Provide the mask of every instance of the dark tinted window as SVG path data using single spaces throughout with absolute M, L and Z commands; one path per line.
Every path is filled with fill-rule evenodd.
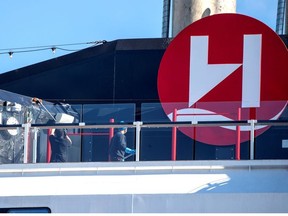
M 51 209 L 47 207 L 29 207 L 25 208 L 0 208 L 0 213 L 51 213 Z

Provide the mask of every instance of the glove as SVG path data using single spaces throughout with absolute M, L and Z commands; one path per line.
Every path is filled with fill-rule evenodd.
M 129 154 L 135 154 L 137 152 L 133 149 L 131 149 L 126 147 L 125 150 L 126 153 Z

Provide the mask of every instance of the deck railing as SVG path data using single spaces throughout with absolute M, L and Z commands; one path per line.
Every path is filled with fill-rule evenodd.
M 109 129 L 109 133 L 107 133 L 110 139 L 113 135 L 115 128 L 126 127 L 135 129 L 135 145 L 136 151 L 135 160 L 138 161 L 140 160 L 141 142 L 141 130 L 145 128 L 170 128 L 175 129 L 183 127 L 208 127 L 231 126 L 246 126 L 250 127 L 250 159 L 253 160 L 254 158 L 254 147 L 255 131 L 255 127 L 260 126 L 288 126 L 288 120 L 269 120 L 265 121 L 261 120 L 252 120 L 234 121 L 210 121 L 176 122 L 142 122 L 140 121 L 121 123 L 114 122 L 112 121 L 108 123 L 90 123 L 88 124 L 84 122 L 69 124 L 30 124 L 30 123 L 19 125 L 0 125 L 0 131 L 6 130 L 15 130 L 22 131 L 24 143 L 23 146 L 24 150 L 24 154 L 23 163 L 30 163 L 28 162 L 36 163 L 37 147 L 37 131 L 44 129 L 60 128 L 73 129 Z M 176 157 L 172 156 L 176 154 L 177 146 L 177 138 L 172 135 L 171 148 L 172 155 L 171 156 L 171 160 L 176 160 Z M 32 144 L 31 148 L 31 130 L 34 135 Z M 28 155 L 32 155 L 32 158 Z

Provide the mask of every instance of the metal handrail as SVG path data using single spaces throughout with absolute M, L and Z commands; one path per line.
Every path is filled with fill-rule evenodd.
M 143 122 L 139 121 L 123 123 L 112 122 L 106 123 L 88 123 L 88 124 L 84 122 L 68 124 L 67 123 L 51 124 L 30 124 L 30 123 L 14 125 L 0 125 L 0 130 L 24 128 L 24 163 L 27 163 L 27 157 L 26 150 L 28 147 L 28 138 L 30 129 L 44 129 L 59 128 L 74 129 L 78 128 L 82 129 L 89 128 L 102 129 L 121 128 L 119 127 L 136 128 L 136 161 L 139 161 L 140 157 L 140 134 L 142 128 L 166 128 L 189 127 L 202 127 L 233 126 L 251 126 L 250 135 L 250 159 L 253 160 L 254 158 L 254 148 L 255 128 L 257 125 L 282 126 L 288 126 L 288 120 L 243 120 L 239 121 L 198 121 L 188 122 L 190 121 L 182 122 Z
M 224 126 L 247 126 L 251 125 L 250 120 L 242 120 L 240 121 L 197 121 L 189 122 L 191 121 L 179 122 L 140 122 L 140 128 L 158 128 L 181 127 L 191 127 Z M 113 123 L 87 123 L 83 122 L 77 123 L 72 123 L 66 124 L 68 123 L 50 124 L 30 124 L 30 127 L 43 129 L 60 128 L 100 128 L 106 129 L 113 128 L 125 127 L 132 128 L 136 128 L 138 120 L 134 122 L 118 123 L 117 122 Z M 255 120 L 255 126 L 258 125 L 283 126 L 288 126 L 288 120 Z M 22 127 L 23 129 L 25 126 L 25 124 L 17 124 L 13 125 L 0 125 L 0 130 L 15 129 Z

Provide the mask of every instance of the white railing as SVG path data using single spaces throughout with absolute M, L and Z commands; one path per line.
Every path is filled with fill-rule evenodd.
M 1 125 L 0 130 L 15 129 L 20 130 L 20 129 L 24 130 L 24 158 L 23 162 L 26 163 L 28 162 L 28 158 L 27 151 L 29 139 L 29 132 L 32 130 L 36 131 L 39 129 L 66 128 L 67 129 L 111 129 L 123 127 L 131 128 L 135 128 L 136 146 L 136 161 L 140 160 L 141 133 L 141 129 L 146 128 L 168 128 L 191 127 L 205 127 L 234 126 L 250 126 L 250 159 L 253 160 L 254 158 L 254 149 L 255 127 L 262 125 L 269 126 L 288 126 L 288 120 L 270 120 L 264 121 L 250 120 L 242 121 L 221 121 L 183 122 L 160 122 L 145 122 L 137 121 L 129 123 L 109 123 L 103 124 L 95 123 L 95 124 L 82 122 L 75 124 L 30 124 L 30 123 L 19 125 Z M 36 154 L 37 148 L 34 140 L 32 149 L 33 153 L 33 162 L 36 162 Z M 37 135 L 33 138 L 35 139 Z

